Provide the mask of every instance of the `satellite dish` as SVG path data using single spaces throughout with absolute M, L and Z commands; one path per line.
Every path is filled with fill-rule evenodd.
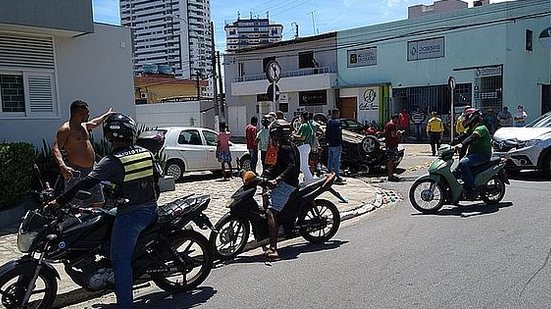
M 551 27 L 548 27 L 541 32 L 539 36 L 539 40 L 542 46 L 546 49 L 550 51 L 551 51 Z

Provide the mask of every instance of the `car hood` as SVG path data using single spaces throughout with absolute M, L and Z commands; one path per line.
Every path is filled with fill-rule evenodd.
M 520 127 L 509 127 L 505 128 L 501 128 L 495 132 L 493 138 L 497 141 L 511 140 L 522 141 L 526 141 L 536 139 L 542 139 L 551 138 L 551 128 L 542 128 Z

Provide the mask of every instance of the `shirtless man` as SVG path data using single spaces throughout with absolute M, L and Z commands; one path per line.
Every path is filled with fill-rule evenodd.
M 89 108 L 87 103 L 80 100 L 75 100 L 70 107 L 70 120 L 66 122 L 58 129 L 52 150 L 61 172 L 65 180 L 65 190 L 68 190 L 86 176 L 87 176 L 94 166 L 95 160 L 95 153 L 90 140 L 90 131 L 94 128 L 102 124 L 107 117 L 113 113 L 111 108 L 104 114 L 89 121 Z M 99 184 L 91 190 L 92 196 L 85 202 L 95 207 L 102 207 L 104 200 L 101 186 Z M 64 162 L 61 150 L 65 150 L 66 154 L 67 162 Z

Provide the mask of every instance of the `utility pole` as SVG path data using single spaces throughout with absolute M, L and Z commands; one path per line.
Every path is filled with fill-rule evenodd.
M 201 96 L 200 81 L 200 71 L 196 71 L 196 84 L 197 100 L 199 101 L 201 100 Z
M 211 20 L 210 24 L 211 36 L 211 56 L 213 80 L 213 98 L 215 117 L 215 127 L 218 131 L 219 129 L 219 125 L 220 121 L 219 116 L 220 108 L 219 110 L 218 98 L 216 78 L 217 78 L 216 69 L 216 59 L 214 31 L 215 30 L 214 25 L 214 24 Z
M 217 64 L 218 74 L 218 86 L 220 101 L 219 99 L 220 113 L 220 118 L 222 122 L 226 122 L 226 117 L 225 119 L 226 114 L 225 107 L 225 98 L 223 88 L 223 84 L 221 72 L 221 66 L 220 55 L 219 51 L 216 51 Z

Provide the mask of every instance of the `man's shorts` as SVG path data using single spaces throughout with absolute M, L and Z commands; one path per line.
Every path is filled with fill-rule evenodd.
M 273 210 L 277 212 L 281 212 L 288 201 L 290 196 L 296 189 L 296 187 L 290 185 L 284 182 L 280 182 L 271 190 L 271 199 L 268 208 Z
M 398 147 L 388 147 L 386 153 L 387 151 L 387 156 L 388 160 L 395 161 L 398 159 Z
M 231 163 L 232 159 L 231 156 L 231 152 L 229 151 L 219 151 L 217 155 L 217 156 L 219 163 Z
M 73 166 L 69 166 L 74 170 L 72 178 L 65 182 L 65 192 L 72 188 L 76 184 L 83 179 L 91 172 L 93 168 L 85 168 Z M 92 188 L 87 191 L 93 195 L 89 199 L 82 201 L 78 204 L 85 206 L 91 206 L 91 204 L 100 203 L 104 203 L 104 197 L 101 184 L 98 184 Z

